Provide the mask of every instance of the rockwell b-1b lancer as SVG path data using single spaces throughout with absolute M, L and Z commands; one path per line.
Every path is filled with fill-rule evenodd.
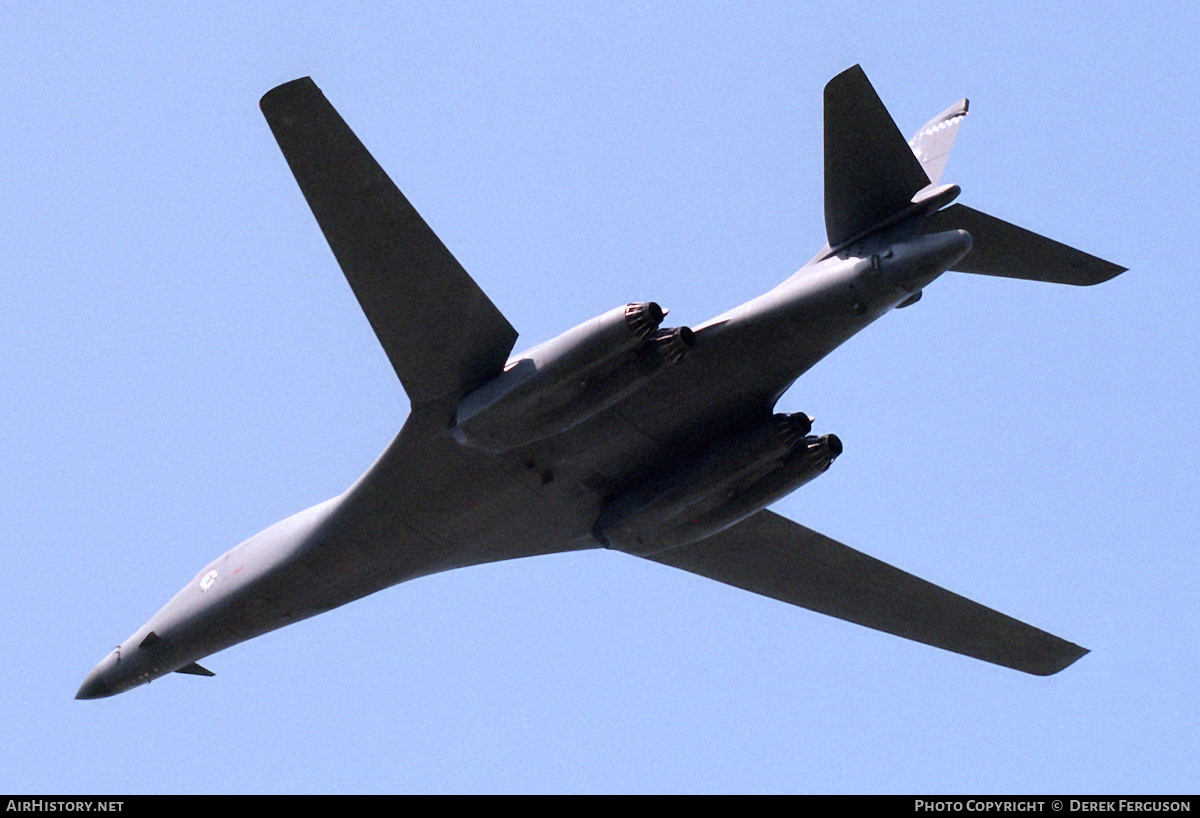
M 84 699 L 114 695 L 172 672 L 213 675 L 197 661 L 217 651 L 413 578 L 486 562 L 600 547 L 622 551 L 835 617 L 1032 674 L 1056 674 L 1087 650 L 894 568 L 765 509 L 769 505 L 827 470 L 843 448 L 835 434 L 812 435 L 810 416 L 774 413 L 775 404 L 795 380 L 841 344 L 890 310 L 909 306 L 945 271 L 956 271 L 1080 285 L 1104 282 L 1124 269 L 952 201 L 961 189 L 940 179 L 968 102 L 953 104 L 906 142 L 859 66 L 831 79 L 824 92 L 825 246 L 793 276 L 758 298 L 692 328 L 662 326 L 667 311 L 651 301 L 621 305 L 521 354 L 510 356 L 518 334 L 439 240 L 309 78 L 291 81 L 265 94 L 260 107 L 313 213 L 409 398 L 412 410 L 395 439 L 366 473 L 342 494 L 264 530 L 211 562 L 154 616 L 96 666 L 76 695 Z

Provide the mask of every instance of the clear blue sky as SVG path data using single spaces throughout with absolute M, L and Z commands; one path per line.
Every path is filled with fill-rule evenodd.
M 1198 17 L 1193 5 L 970 4 L 443 3 L 378 10 L 375 3 L 149 5 L 4 3 L 0 42 L 0 539 L 3 555 L 0 792 L 662 791 L 1194 793 L 1198 769 L 1198 377 Z M 173 676 L 111 700 L 74 701 L 82 677 L 213 557 L 281 518 L 345 490 L 401 426 L 408 404 L 257 110 L 257 98 L 276 84 L 310 74 L 530 346 L 625 301 L 655 299 L 694 325 L 790 276 L 822 243 L 821 89 L 828 78 L 860 62 L 905 134 L 963 95 L 973 103 L 944 179 L 963 185 L 961 201 L 1132 268 L 1093 290 L 951 274 L 831 356 L 782 399 L 782 410 L 809 412 L 847 448 L 832 470 L 775 509 L 884 560 L 1093 649 L 1059 676 L 1038 679 L 876 633 L 615 553 L 589 552 L 481 567 L 418 580 L 208 658 L 215 679 Z

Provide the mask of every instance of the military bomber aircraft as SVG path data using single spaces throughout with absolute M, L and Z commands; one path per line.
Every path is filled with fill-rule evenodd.
M 173 672 L 211 676 L 197 661 L 225 648 L 413 578 L 486 562 L 600 547 L 614 549 L 882 631 L 1033 674 L 1056 674 L 1087 650 L 901 571 L 771 512 L 765 507 L 826 471 L 843 448 L 835 434 L 813 435 L 808 415 L 774 413 L 775 404 L 794 381 L 834 349 L 890 310 L 909 306 L 946 270 L 1089 286 L 1116 276 L 1124 269 L 957 203 L 958 185 L 940 183 L 947 157 L 969 105 L 964 98 L 928 122 L 909 143 L 904 139 L 861 69 L 856 65 L 829 81 L 824 93 L 824 168 L 826 244 L 803 268 L 771 291 L 695 327 L 662 327 L 667 311 L 652 301 L 622 305 L 511 358 L 517 333 L 434 234 L 314 84 L 303 77 L 265 94 L 260 107 L 329 244 L 411 401 L 411 412 L 394 440 L 366 473 L 342 494 L 274 525 L 209 563 L 167 604 L 97 665 L 77 692 L 80 700 L 111 696 Z

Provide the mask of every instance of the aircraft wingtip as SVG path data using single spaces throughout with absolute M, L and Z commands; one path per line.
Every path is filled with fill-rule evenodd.
M 1052 659 L 1048 658 L 1046 662 L 1036 668 L 1028 669 L 1031 674 L 1047 677 L 1054 675 L 1066 669 L 1090 652 L 1090 650 L 1068 642 L 1059 655 Z
M 272 104 L 274 100 L 285 95 L 290 91 L 312 88 L 316 88 L 315 84 L 309 75 L 280 84 L 270 90 L 260 98 L 260 109 L 265 110 Z
M 1125 272 L 1129 269 L 1097 258 L 1094 263 L 1090 265 L 1090 269 L 1083 270 L 1078 281 L 1074 282 L 1084 286 L 1092 286 L 1106 282 Z
M 826 86 L 827 92 L 831 86 L 835 87 L 841 82 L 845 82 L 851 77 L 856 77 L 861 76 L 865 78 L 865 73 L 860 64 L 857 63 L 840 72 L 827 82 Z

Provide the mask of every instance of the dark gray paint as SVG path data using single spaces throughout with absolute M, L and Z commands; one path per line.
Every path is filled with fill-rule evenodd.
M 506 362 L 517 334 L 441 243 L 308 78 L 282 85 L 262 98 L 263 112 L 348 280 L 411 399 L 412 411 L 398 435 L 367 473 L 341 495 L 278 523 L 218 558 L 91 672 L 77 698 L 111 696 L 171 672 L 208 673 L 196 661 L 219 650 L 406 580 L 467 565 L 601 546 L 604 520 L 621 531 L 621 547 L 662 563 L 884 631 L 1031 673 L 1053 674 L 1087 651 L 896 569 L 760 508 L 823 469 L 842 448 L 833 436 L 807 438 L 807 452 L 821 455 L 816 473 L 797 460 L 803 449 L 762 442 L 777 400 L 795 379 L 847 339 L 893 308 L 914 303 L 924 288 L 948 269 L 1079 284 L 1109 279 L 1122 269 L 962 206 L 944 207 L 958 195 L 957 185 L 932 186 L 927 169 L 939 178 L 954 134 L 936 140 L 936 165 L 921 165 L 857 65 L 833 79 L 825 90 L 826 211 L 829 245 L 776 289 L 675 337 L 695 342 L 665 354 L 666 330 L 630 341 L 608 313 Z M 558 413 L 554 428 L 507 428 L 505 423 L 526 422 L 545 404 Z M 665 526 L 688 543 L 661 550 L 651 534 Z M 593 399 L 590 380 L 600 371 L 620 388 Z M 729 451 L 743 439 L 760 448 L 747 460 Z M 455 429 L 457 418 L 477 418 L 478 436 Z M 725 456 L 731 462 L 729 481 L 719 474 Z M 662 495 L 656 486 L 695 487 Z M 500 403 L 518 394 L 520 412 Z

